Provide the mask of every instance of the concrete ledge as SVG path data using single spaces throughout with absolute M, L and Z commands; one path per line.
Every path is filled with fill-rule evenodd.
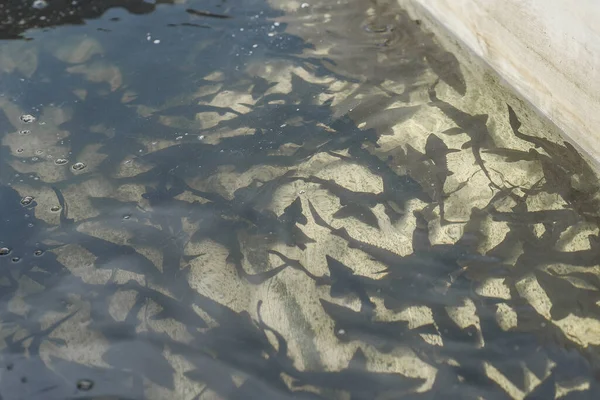
M 399 0 L 402 6 L 412 12 L 436 21 L 473 52 L 488 64 L 522 96 L 565 133 L 565 137 L 587 155 L 596 166 L 600 165 L 600 71 L 600 2 L 589 0 L 574 1 L 570 0 Z

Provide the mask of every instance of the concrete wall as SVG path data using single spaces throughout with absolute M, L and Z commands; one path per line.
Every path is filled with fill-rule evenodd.
M 600 165 L 600 1 L 594 0 L 399 0 L 401 4 L 412 8 L 414 12 L 427 14 L 446 28 L 453 35 L 485 61 L 524 97 L 560 128 L 570 140 L 591 157 L 596 165 Z

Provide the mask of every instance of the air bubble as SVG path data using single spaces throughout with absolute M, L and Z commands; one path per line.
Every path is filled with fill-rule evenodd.
M 39 249 L 37 250 L 35 250 L 34 253 L 35 256 L 38 257 L 44 254 L 44 251 Z
M 36 9 L 41 10 L 47 7 L 48 5 L 47 1 L 43 0 L 35 0 L 32 5 L 32 7 Z
M 77 171 L 84 170 L 82 169 L 86 168 L 86 164 L 85 164 L 81 162 L 78 162 L 72 165 L 72 169 Z
M 82 379 L 77 382 L 77 389 L 81 391 L 88 391 L 92 389 L 94 385 L 94 382 L 88 379 Z
M 18 153 L 21 153 L 25 150 L 23 148 L 19 148 L 15 151 Z
M 21 199 L 21 203 L 24 207 L 25 206 L 31 205 L 34 199 L 34 197 L 32 196 L 26 196 Z
M 50 210 L 53 212 L 59 212 L 61 209 L 61 207 L 57 205 L 53 206 L 52 206 Z
M 14 263 L 16 263 L 20 261 L 20 257 L 14 257 L 10 260 Z
M 19 134 L 22 135 L 28 135 L 32 132 L 29 130 L 19 130 Z
M 1 249 L 0 247 L 0 256 L 5 256 L 9 254 L 10 254 L 11 251 L 12 250 L 6 247 L 2 247 Z
M 64 158 L 59 158 L 55 160 L 55 164 L 58 165 L 64 165 L 68 163 L 68 160 Z
M 35 117 L 33 115 L 27 114 L 25 114 L 20 116 L 20 120 L 25 123 L 31 123 L 35 121 Z

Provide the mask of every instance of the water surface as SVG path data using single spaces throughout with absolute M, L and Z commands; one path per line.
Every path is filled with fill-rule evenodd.
M 391 1 L 326 0 L 308 3 L 272 0 L 184 1 L 121 1 L 6 3 L 0 28 L 0 335 L 0 395 L 5 399 L 512 399 L 590 399 L 598 397 L 600 254 L 597 177 L 577 152 L 516 98 L 496 86 L 492 75 L 474 73 L 421 24 Z

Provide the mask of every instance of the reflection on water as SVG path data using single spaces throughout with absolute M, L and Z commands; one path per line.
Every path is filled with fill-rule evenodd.
M 600 247 L 597 178 L 582 158 L 515 99 L 459 66 L 459 61 L 391 0 L 299 2 L 279 1 L 116 1 L 56 2 L 24 7 L 22 2 L 7 2 L 0 46 L 0 254 L 1 316 L 0 395 L 5 399 L 398 399 L 596 398 L 600 336 Z

